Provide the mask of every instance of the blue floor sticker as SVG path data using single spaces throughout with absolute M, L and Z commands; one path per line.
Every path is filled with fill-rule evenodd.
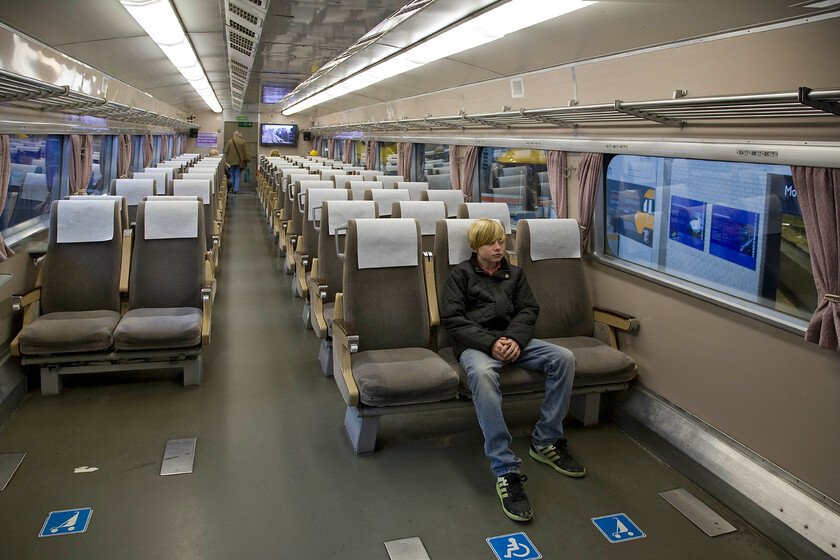
M 82 533 L 86 531 L 92 514 L 92 508 L 79 508 L 75 509 L 52 512 L 49 514 L 39 535 L 41 537 L 59 536 L 60 535 Z
M 541 555 L 533 544 L 524 532 L 488 538 L 486 540 L 499 560 L 535 560 L 542 559 Z
M 592 521 L 601 532 L 611 543 L 615 543 L 642 538 L 646 536 L 637 525 L 636 526 L 625 513 L 620 513 L 601 517 L 592 518 Z

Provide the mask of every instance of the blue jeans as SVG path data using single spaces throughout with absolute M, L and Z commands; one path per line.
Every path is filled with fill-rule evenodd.
M 234 165 L 230 167 L 231 172 L 233 189 L 234 194 L 239 192 L 240 178 L 241 173 L 243 169 L 238 165 Z
M 460 356 L 460 364 L 465 369 L 479 423 L 485 439 L 485 453 L 490 460 L 493 472 L 498 476 L 518 471 L 521 460 L 509 449 L 512 439 L 503 417 L 501 405 L 502 397 L 499 385 L 499 371 L 504 364 L 479 350 L 467 349 Z M 533 338 L 521 351 L 519 358 L 513 362 L 517 366 L 546 373 L 546 386 L 545 397 L 541 407 L 541 416 L 532 434 L 532 441 L 537 447 L 553 444 L 563 437 L 562 421 L 568 413 L 575 368 L 575 358 L 570 350 Z

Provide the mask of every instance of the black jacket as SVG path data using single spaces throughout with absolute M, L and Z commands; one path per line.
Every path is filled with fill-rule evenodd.
M 478 264 L 477 257 L 474 252 L 472 257 L 453 268 L 440 303 L 440 313 L 442 324 L 452 339 L 456 358 L 467 348 L 477 349 L 490 355 L 495 341 L 504 336 L 515 340 L 522 349 L 531 341 L 539 308 L 527 283 L 523 269 L 508 264 L 506 259 L 502 259 L 500 268 L 491 278 Z

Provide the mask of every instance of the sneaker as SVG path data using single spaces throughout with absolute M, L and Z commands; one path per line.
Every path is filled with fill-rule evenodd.
M 498 477 L 496 485 L 497 493 L 502 503 L 503 510 L 508 517 L 516 521 L 527 521 L 531 520 L 533 513 L 522 483 L 527 480 L 526 476 L 514 472 Z
M 583 477 L 586 473 L 585 469 L 570 453 L 567 448 L 566 439 L 562 439 L 552 445 L 550 445 L 540 451 L 532 443 L 528 454 L 537 461 L 548 465 L 557 471 L 569 477 Z

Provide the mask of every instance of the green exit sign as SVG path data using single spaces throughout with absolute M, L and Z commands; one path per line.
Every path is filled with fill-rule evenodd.
M 253 122 L 238 122 L 238 127 L 251 127 L 253 126 Z
M 238 121 L 247 121 L 248 116 L 237 116 L 236 119 Z

